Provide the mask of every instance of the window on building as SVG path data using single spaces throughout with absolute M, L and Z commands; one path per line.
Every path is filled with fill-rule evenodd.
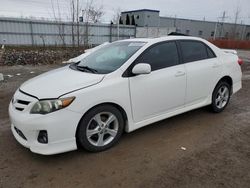
M 140 17 L 138 14 L 136 18 L 139 19 Z
M 190 34 L 190 30 L 186 30 L 186 34 L 189 35 Z
M 132 18 L 131 23 L 131 25 L 136 25 L 135 22 L 135 16 L 133 15 L 130 17 Z
M 179 64 L 179 59 L 176 44 L 175 42 L 164 42 L 166 43 L 161 43 L 156 45 L 152 47 L 148 50 L 141 56 L 137 59 L 137 63 L 147 63 L 151 65 L 151 67 L 152 71 L 165 68 L 167 67 L 174 66 Z
M 214 37 L 215 32 L 213 30 L 211 33 L 211 37 Z
M 246 36 L 246 39 L 249 40 L 250 38 L 250 32 L 248 32 Z
M 201 42 L 195 41 L 182 41 L 180 42 L 182 54 L 183 56 L 183 60 L 185 63 L 207 59 L 208 57 L 207 46 Z
M 229 36 L 229 33 L 227 31 L 225 34 L 225 35 L 226 40 Z
M 203 31 L 200 30 L 198 34 L 200 35 L 198 36 L 202 36 L 203 35 Z
M 236 38 L 239 39 L 240 35 L 238 31 L 236 34 Z
M 126 25 L 130 25 L 130 17 L 127 13 L 126 18 L 126 22 L 125 20 Z

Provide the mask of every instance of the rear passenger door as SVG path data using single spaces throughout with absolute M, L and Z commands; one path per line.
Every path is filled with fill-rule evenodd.
M 188 105 L 192 105 L 205 102 L 211 94 L 219 77 L 221 70 L 221 66 L 214 53 L 211 48 L 204 43 L 200 41 L 188 40 L 179 41 L 180 49 L 181 47 L 182 57 L 183 63 L 185 64 L 187 75 L 187 86 L 185 104 Z

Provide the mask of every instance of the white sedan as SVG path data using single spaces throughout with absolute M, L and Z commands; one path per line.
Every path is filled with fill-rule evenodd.
M 91 53 L 78 62 L 46 73 L 32 79 L 22 84 L 15 94 L 9 106 L 9 113 L 13 135 L 19 143 L 28 148 L 33 152 L 46 155 L 64 152 L 82 148 L 92 152 L 104 151 L 117 143 L 123 132 L 130 132 L 147 125 L 200 107 L 210 105 L 213 112 L 222 112 L 229 103 L 230 96 L 241 89 L 242 83 L 241 61 L 236 54 L 226 53 L 207 41 L 199 38 L 182 36 L 169 36 L 164 38 L 146 39 L 131 39 L 113 42 Z

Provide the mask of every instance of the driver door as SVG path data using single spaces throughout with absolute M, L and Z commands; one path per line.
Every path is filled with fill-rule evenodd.
M 179 58 L 176 43 L 173 41 L 169 42 L 165 42 L 156 44 L 152 46 L 143 52 L 141 56 L 136 60 L 135 64 L 142 63 L 147 63 L 151 65 L 151 73 L 142 75 L 136 75 L 129 78 L 130 93 L 131 99 L 132 109 L 134 121 L 137 123 L 141 121 L 155 117 L 178 109 L 183 107 L 185 102 L 186 82 L 186 73 L 184 65 L 179 63 Z

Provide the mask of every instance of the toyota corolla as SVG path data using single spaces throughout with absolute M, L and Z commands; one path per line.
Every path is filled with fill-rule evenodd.
M 242 74 L 240 65 L 242 62 L 236 54 L 226 53 L 209 42 L 200 38 L 181 36 L 169 36 L 155 39 L 131 39 L 114 42 L 92 52 L 80 61 L 43 74 L 27 81 L 16 91 L 9 106 L 9 114 L 11 122 L 11 129 L 14 136 L 19 143 L 28 148 L 33 152 L 46 155 L 65 152 L 81 148 L 93 152 L 98 152 L 108 149 L 118 142 L 123 132 L 130 132 L 147 125 L 194 109 L 209 105 L 212 111 L 218 113 L 223 111 L 229 102 L 231 96 L 242 88 Z

